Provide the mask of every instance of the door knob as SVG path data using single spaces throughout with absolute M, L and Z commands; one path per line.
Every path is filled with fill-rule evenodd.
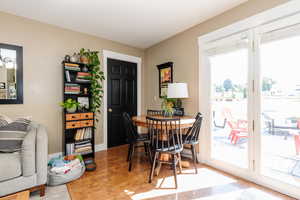
M 112 112 L 112 109 L 110 108 L 109 107 L 108 112 Z

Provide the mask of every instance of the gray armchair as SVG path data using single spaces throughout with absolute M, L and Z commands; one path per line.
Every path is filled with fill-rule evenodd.
M 0 197 L 13 193 L 24 190 L 28 190 L 33 191 L 40 190 L 40 195 L 43 196 L 45 192 L 45 186 L 47 179 L 47 172 L 48 150 L 48 139 L 46 129 L 41 125 L 34 123 L 32 123 L 28 132 L 23 141 L 22 148 L 22 152 L 8 153 L 0 153 Z

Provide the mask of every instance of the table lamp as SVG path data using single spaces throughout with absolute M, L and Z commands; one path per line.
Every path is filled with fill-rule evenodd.
M 183 116 L 184 114 L 184 109 L 182 108 L 182 104 L 181 99 L 184 98 L 189 98 L 188 91 L 187 83 L 171 83 L 169 84 L 168 85 L 168 89 L 167 98 L 171 98 L 176 99 L 176 104 L 174 108 L 175 109 L 174 114 L 174 115 L 179 116 Z

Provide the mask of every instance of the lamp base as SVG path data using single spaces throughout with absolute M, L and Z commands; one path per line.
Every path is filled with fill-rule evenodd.
M 184 116 L 184 108 L 174 108 L 174 114 L 172 115 L 177 116 Z

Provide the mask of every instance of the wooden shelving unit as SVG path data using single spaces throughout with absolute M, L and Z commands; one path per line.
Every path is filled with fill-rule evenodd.
M 78 154 L 82 155 L 84 159 L 90 158 L 94 158 L 95 154 L 95 143 L 94 128 L 95 121 L 94 117 L 95 113 L 91 112 L 91 109 L 78 110 L 74 113 L 67 113 L 66 109 L 64 109 L 63 116 L 63 137 L 62 141 L 63 149 L 65 155 L 74 154 Z M 89 108 L 91 104 L 91 98 L 90 89 L 91 83 L 87 81 L 83 82 L 76 81 L 80 72 L 82 74 L 90 73 L 90 71 L 83 72 L 83 68 L 89 68 L 89 66 L 82 63 L 66 62 L 62 62 L 63 74 L 63 102 L 70 98 L 78 102 L 78 98 L 88 98 Z M 85 145 L 90 144 L 92 150 L 77 152 L 79 146 Z M 71 85 L 80 89 L 73 94 L 65 93 L 70 91 L 65 89 L 68 87 L 69 89 Z M 77 70 L 72 70 L 70 65 L 67 69 L 65 66 L 69 64 L 73 66 Z M 73 144 L 73 149 L 71 148 Z M 83 136 L 79 137 L 76 136 Z

